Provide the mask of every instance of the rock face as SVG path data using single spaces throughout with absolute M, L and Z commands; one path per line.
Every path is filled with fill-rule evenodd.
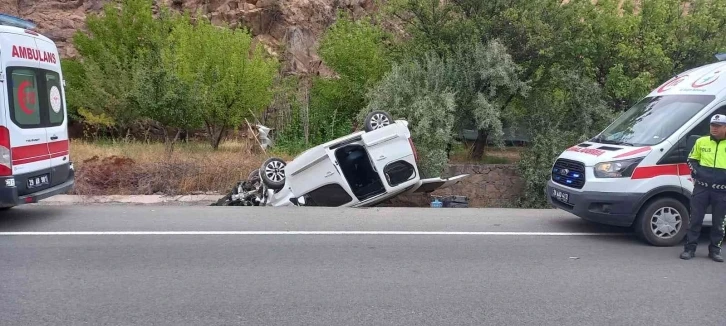
M 299 74 L 311 74 L 332 75 L 331 71 L 323 65 L 316 51 L 319 39 L 326 28 L 335 21 L 337 9 L 347 10 L 358 16 L 373 9 L 373 0 L 155 0 L 154 5 L 163 4 L 178 10 L 202 11 L 216 25 L 225 24 L 231 28 L 248 27 L 257 41 L 264 46 L 267 51 L 283 60 L 285 72 Z M 42 33 L 58 43 L 62 57 L 73 57 L 77 55 L 70 42 L 75 30 L 84 29 L 84 20 L 87 13 L 100 11 L 107 0 L 0 0 L 0 12 L 18 16 L 35 22 Z

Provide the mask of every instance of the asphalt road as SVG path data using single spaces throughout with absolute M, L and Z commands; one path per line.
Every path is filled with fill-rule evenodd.
M 681 247 L 658 248 L 645 245 L 624 229 L 592 225 L 560 211 L 481 210 L 471 209 L 340 209 L 207 207 L 73 206 L 28 206 L 1 213 L 0 227 L 0 325 L 726 325 L 726 266 L 707 259 L 705 237 L 693 261 L 678 260 Z

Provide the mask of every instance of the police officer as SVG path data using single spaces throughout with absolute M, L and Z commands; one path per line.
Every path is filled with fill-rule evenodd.
M 710 135 L 699 138 L 689 154 L 688 161 L 691 171 L 691 175 L 694 180 L 694 189 L 691 200 L 690 224 L 688 229 L 684 251 L 681 255 L 681 259 L 690 259 L 694 257 L 706 209 L 710 204 L 712 208 L 712 225 L 710 234 L 709 257 L 713 260 L 719 262 L 725 261 L 721 255 L 721 247 L 724 236 L 724 220 L 726 213 L 726 115 L 715 114 L 710 120 Z

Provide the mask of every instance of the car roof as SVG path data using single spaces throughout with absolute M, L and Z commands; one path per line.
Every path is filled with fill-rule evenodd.
M 648 96 L 679 95 L 717 95 L 726 89 L 726 62 L 716 62 L 691 69 L 683 72 L 663 83 L 653 90 Z
M 28 33 L 25 29 L 13 26 L 4 25 L 0 24 L 0 33 L 9 33 L 27 36 L 32 37 L 36 39 L 55 44 L 52 40 L 45 36 L 34 30 L 30 30 L 35 34 Z

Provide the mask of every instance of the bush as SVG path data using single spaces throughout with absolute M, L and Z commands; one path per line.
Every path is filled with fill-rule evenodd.
M 548 85 L 538 90 L 527 100 L 516 104 L 522 107 L 517 118 L 521 127 L 535 131 L 531 146 L 523 153 L 518 165 L 525 183 L 524 194 L 519 203 L 520 207 L 544 207 L 546 203 L 545 188 L 555 159 L 568 147 L 592 137 L 605 127 L 615 117 L 612 109 L 607 106 L 602 94 L 602 88 L 595 82 L 579 75 L 576 71 L 561 70 L 555 66 L 550 69 L 545 76 Z
M 423 177 L 436 176 L 442 172 L 447 162 L 446 147 L 452 138 L 452 128 L 454 124 L 454 115 L 456 108 L 454 91 L 445 81 L 447 70 L 446 62 L 434 54 L 429 54 L 422 62 L 414 61 L 394 66 L 391 72 L 385 76 L 381 82 L 369 92 L 369 104 L 359 115 L 358 120 L 362 124 L 364 118 L 367 113 L 376 110 L 383 110 L 389 112 L 395 118 L 405 118 L 409 123 L 413 140 L 416 144 L 420 160 L 419 166 Z

